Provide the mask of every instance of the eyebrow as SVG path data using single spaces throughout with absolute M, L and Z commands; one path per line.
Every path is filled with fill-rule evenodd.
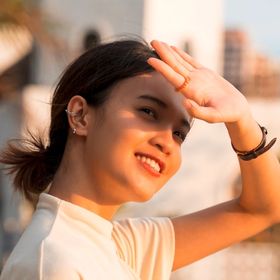
M 142 95 L 137 97 L 139 98 L 137 99 L 142 99 L 151 101 L 161 107 L 165 109 L 169 107 L 168 106 L 165 102 L 161 100 L 156 97 L 149 95 Z M 183 118 L 181 122 L 188 130 L 189 131 L 191 127 L 191 125 L 189 121 L 187 119 Z
M 142 95 L 137 98 L 142 99 L 143 99 L 151 101 L 155 103 L 161 107 L 163 108 L 167 108 L 169 106 L 166 103 L 159 99 L 153 96 L 149 95 Z

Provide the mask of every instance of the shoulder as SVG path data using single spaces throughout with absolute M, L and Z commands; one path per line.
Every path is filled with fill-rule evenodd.
M 163 244 L 171 250 L 174 248 L 175 237 L 173 225 L 170 219 L 165 217 L 142 217 L 140 218 L 129 218 L 116 221 L 113 222 L 113 226 L 112 237 L 117 246 L 122 254 L 130 252 L 134 255 L 139 254 L 145 250 L 150 251 L 157 248 Z
M 116 221 L 113 222 L 113 236 L 124 235 L 135 235 L 135 234 L 143 236 L 144 235 L 169 235 L 171 238 L 174 233 L 173 225 L 170 219 L 166 217 L 145 217 L 141 218 L 129 218 Z
M 169 275 L 172 268 L 175 248 L 175 238 L 173 226 L 171 220 L 168 218 L 155 217 L 157 218 L 129 218 L 113 222 L 113 228 L 112 237 L 116 245 L 119 256 L 135 270 L 139 275 L 143 275 L 147 273 L 161 272 L 157 275 Z M 157 279 L 165 279 L 165 277 Z
M 61 245 L 65 244 L 64 239 L 60 237 L 58 241 L 56 237 L 58 233 L 61 229 L 57 222 L 57 209 L 43 209 L 37 209 L 34 213 L 31 221 L 23 233 L 8 259 L 3 269 L 1 280 L 14 280 L 23 279 L 22 276 L 25 275 L 24 279 L 29 280 L 45 279 L 46 274 L 51 276 L 47 279 L 80 279 L 71 277 L 65 278 L 61 277 L 66 273 L 71 271 L 71 275 L 76 275 L 72 273 L 74 269 L 71 269 L 72 265 L 70 261 L 66 250 Z M 55 278 L 51 275 L 60 275 Z
M 5 264 L 0 280 L 17 280 L 21 279 L 30 280 L 44 280 L 42 279 L 55 280 L 59 279 L 62 280 L 66 279 L 69 280 L 79 280 L 80 278 L 78 273 L 69 258 L 65 258 L 65 254 L 59 253 L 60 250 L 57 251 L 53 250 L 49 250 L 52 248 L 46 248 L 44 239 L 39 246 L 30 250 L 30 249 L 25 252 L 20 252 L 17 250 L 13 251 L 6 264 Z

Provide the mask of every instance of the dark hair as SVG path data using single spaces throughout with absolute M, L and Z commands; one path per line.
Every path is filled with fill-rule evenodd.
M 147 43 L 134 40 L 122 40 L 104 44 L 102 44 L 88 50 L 67 67 L 56 88 L 53 95 L 51 111 L 51 121 L 49 133 L 49 143 L 46 147 L 46 145 L 40 136 L 35 136 L 30 133 L 30 139 L 10 140 L 7 146 L 2 152 L 0 156 L 0 162 L 7 165 L 6 169 L 8 173 L 14 175 L 14 183 L 15 189 L 23 192 L 26 198 L 32 201 L 39 194 L 44 191 L 52 180 L 60 164 L 64 151 L 69 127 L 67 117 L 65 110 L 70 99 L 75 95 L 79 95 L 85 98 L 89 105 L 96 107 L 103 105 L 110 94 L 110 89 L 119 81 L 126 78 L 153 71 L 152 67 L 147 62 L 148 57 L 158 57 L 154 51 L 149 47 Z

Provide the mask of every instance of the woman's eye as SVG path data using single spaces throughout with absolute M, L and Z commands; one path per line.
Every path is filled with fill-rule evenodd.
M 155 111 L 149 108 L 141 108 L 140 111 L 143 112 L 148 115 L 155 119 L 156 119 L 157 116 Z
M 177 138 L 178 137 L 180 142 L 183 142 L 184 141 L 186 137 L 186 133 L 178 131 L 174 131 L 173 135 L 174 134 Z

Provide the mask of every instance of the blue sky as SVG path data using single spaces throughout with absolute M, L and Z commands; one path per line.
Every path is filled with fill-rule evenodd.
M 225 0 L 225 21 L 226 27 L 239 27 L 243 28 L 248 31 L 251 39 L 255 47 L 259 50 L 267 54 L 271 57 L 274 57 L 280 59 L 280 0 Z

